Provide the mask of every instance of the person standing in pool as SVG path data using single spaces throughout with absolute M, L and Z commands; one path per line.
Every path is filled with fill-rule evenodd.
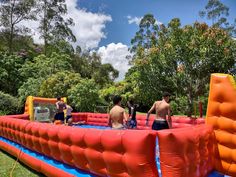
M 56 113 L 54 119 L 54 121 L 59 120 L 60 120 L 63 125 L 64 121 L 64 109 L 66 109 L 66 104 L 62 101 L 60 97 L 57 98 L 56 107 Z
M 72 113 L 73 109 L 70 105 L 66 104 L 66 123 L 71 122 L 72 122 Z
M 134 104 L 133 100 L 129 100 L 127 103 L 128 108 L 129 112 L 129 119 L 127 123 L 128 128 L 131 129 L 135 129 L 137 126 L 136 116 L 137 106 L 138 105 Z
M 148 125 L 149 117 L 152 111 L 153 112 L 155 109 L 156 113 L 156 117 L 152 125 L 152 129 L 155 130 L 159 130 L 172 128 L 172 121 L 170 111 L 171 110 L 169 102 L 170 98 L 170 94 L 166 92 L 163 95 L 163 99 L 160 101 L 156 101 L 148 112 L 147 114 L 146 123 L 147 127 Z M 168 116 L 168 119 L 166 119 L 166 116 Z
M 127 122 L 127 117 L 125 111 L 125 109 L 121 107 L 121 102 L 122 98 L 120 96 L 116 95 L 115 97 L 114 95 L 113 102 L 114 106 L 113 107 L 110 111 L 108 121 L 109 121 L 109 125 L 114 129 L 123 129 L 125 128 L 124 123 L 124 121 Z

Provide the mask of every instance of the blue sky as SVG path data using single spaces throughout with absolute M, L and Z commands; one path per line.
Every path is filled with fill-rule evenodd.
M 79 8 L 84 8 L 88 11 L 95 13 L 101 13 L 112 16 L 112 21 L 107 23 L 104 31 L 106 35 L 106 38 L 103 38 L 99 44 L 99 47 L 107 45 L 111 43 L 118 43 L 120 42 L 126 45 L 130 45 L 130 41 L 135 34 L 139 27 L 134 23 L 130 24 L 128 22 L 127 16 L 136 17 L 141 17 L 148 13 L 153 14 L 157 20 L 165 24 L 166 24 L 172 19 L 176 17 L 180 18 L 182 25 L 191 24 L 197 21 L 204 21 L 209 22 L 205 19 L 201 19 L 198 14 L 200 10 L 203 10 L 205 5 L 207 4 L 207 0 L 78 0 L 77 4 Z M 229 19 L 232 23 L 234 17 L 236 19 L 236 0 L 222 0 L 222 2 L 230 8 L 230 14 Z

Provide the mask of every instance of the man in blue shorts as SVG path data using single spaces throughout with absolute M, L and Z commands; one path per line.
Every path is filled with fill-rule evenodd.
M 170 111 L 171 113 L 170 103 L 169 105 L 170 94 L 166 92 L 163 95 L 163 99 L 160 101 L 156 101 L 148 112 L 147 115 L 146 121 L 146 125 L 148 125 L 149 117 L 152 111 L 153 113 L 154 109 L 156 112 L 156 116 L 154 121 L 152 125 L 152 129 L 155 130 L 159 130 L 172 128 L 172 121 Z M 168 119 L 166 119 L 166 116 L 168 116 Z
M 129 112 L 129 119 L 127 123 L 127 127 L 130 129 L 136 129 L 137 127 L 136 113 L 137 109 L 137 105 L 135 104 L 134 104 L 133 100 L 129 100 L 127 104 Z

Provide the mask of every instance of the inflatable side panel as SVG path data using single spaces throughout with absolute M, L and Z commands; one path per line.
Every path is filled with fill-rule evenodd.
M 224 74 L 212 74 L 211 76 L 209 97 L 208 102 L 207 116 L 206 120 L 207 124 L 212 125 L 214 129 L 217 142 L 217 150 L 215 156 L 217 157 L 215 166 L 216 170 L 228 175 L 236 176 L 236 134 L 235 136 L 236 128 L 236 87 L 235 82 L 232 76 Z
M 0 118 L 15 118 L 20 119 L 29 120 L 29 115 L 27 114 L 19 114 L 17 115 L 10 115 L 0 116 Z
M 83 121 L 87 122 L 87 113 L 72 113 L 72 116 L 73 122 Z
M 195 125 L 197 126 L 186 128 L 165 130 L 157 132 L 159 144 L 160 154 L 160 162 L 162 174 L 162 177 L 204 177 L 212 171 L 214 159 L 213 160 L 214 148 L 214 135 L 213 130 L 211 126 L 203 125 Z
M 59 161 L 64 162 L 64 163 L 99 176 L 124 177 L 141 177 L 145 176 L 152 177 L 158 177 L 155 159 L 156 134 L 151 131 L 125 130 L 107 130 L 87 129 L 83 129 L 65 126 L 62 125 L 58 126 L 45 123 L 31 122 L 26 120 L 16 119 L 0 119 L 0 136 L 21 144 L 29 149 L 45 155 Z
M 28 96 L 26 100 L 25 106 L 25 110 L 24 114 L 28 114 L 31 121 L 32 119 L 33 121 L 33 110 L 34 112 L 33 107 L 33 96 Z
M 72 113 L 73 119 L 74 122 L 81 121 L 86 121 L 86 124 L 90 125 L 107 126 L 108 126 L 108 114 L 92 113 Z M 172 122 L 173 128 L 190 127 L 194 125 L 201 124 L 205 124 L 205 119 L 201 118 L 194 119 L 182 116 L 176 116 L 172 117 Z M 150 130 L 152 126 L 153 120 L 155 119 L 155 115 L 151 115 L 149 120 L 149 124 L 150 125 L 146 126 L 146 116 L 144 115 L 138 115 L 136 116 L 137 122 L 137 129 L 146 130 Z
M 172 124 L 173 128 L 192 127 L 191 126 L 199 124 L 205 124 L 205 119 L 200 118 L 194 119 L 182 116 L 183 117 L 177 116 L 172 116 Z M 149 124 L 150 125 L 146 126 L 146 116 L 144 115 L 137 115 L 136 117 L 138 126 L 136 127 L 139 129 L 151 129 L 153 121 L 155 118 L 155 116 L 153 115 L 151 115 L 149 120 Z
M 37 97 L 33 97 L 33 101 L 41 103 L 53 103 L 53 104 L 57 102 L 57 98 L 49 98 Z M 66 97 L 62 97 L 64 98 L 60 98 L 65 102 L 67 101 Z
M 64 177 L 73 177 L 73 175 L 67 173 L 46 163 L 33 157 L 25 153 L 21 152 L 21 150 L 15 147 L 8 145 L 8 144 L 1 141 L 0 142 L 0 149 L 2 149 L 12 155 L 18 158 L 22 162 L 26 165 L 31 167 L 33 169 L 38 172 L 40 172 L 46 175 L 46 176 L 55 177 L 59 177 L 57 176 Z
M 87 124 L 92 125 L 107 126 L 108 126 L 108 114 L 96 113 L 88 113 L 87 116 Z

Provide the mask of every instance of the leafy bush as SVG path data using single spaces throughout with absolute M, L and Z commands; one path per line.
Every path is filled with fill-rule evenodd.
M 36 78 L 29 78 L 18 90 L 19 101 L 22 106 L 25 103 L 27 96 L 31 96 L 29 95 L 35 96 L 39 96 L 40 87 L 44 79 L 39 77 L 40 78 L 34 79 Z
M 0 91 L 0 114 L 4 115 L 9 114 L 16 114 L 19 110 L 19 106 L 17 98 L 14 97 L 8 94 L 4 93 Z
M 97 86 L 94 80 L 90 79 L 82 79 L 78 84 L 71 88 L 68 92 L 68 98 L 72 106 L 76 108 L 75 109 L 80 111 L 83 112 L 93 112 L 96 106 L 99 101 L 99 97 L 98 90 Z
M 187 115 L 188 109 L 187 97 L 186 96 L 182 96 L 182 97 L 175 98 L 170 104 L 171 104 L 172 114 L 175 115 Z M 199 102 L 200 100 L 202 103 L 202 107 L 203 115 L 206 115 L 206 111 L 207 107 L 208 97 L 206 96 L 201 96 L 200 98 L 199 96 L 199 101 L 198 101 L 194 101 L 193 106 L 193 111 L 192 115 L 193 117 L 196 113 L 196 116 L 198 116 L 200 115 L 199 108 Z
M 0 90 L 4 92 L 15 96 L 17 93 L 18 88 L 19 88 L 23 81 L 23 79 L 20 75 L 20 68 L 21 70 L 23 63 L 24 65 L 24 60 L 21 58 L 15 55 L 8 55 L 4 53 L 0 53 Z
M 59 72 L 50 76 L 50 77 L 43 81 L 42 85 L 40 87 L 40 91 L 39 95 L 43 97 L 62 97 L 67 96 L 67 93 L 69 89 L 70 89 L 80 82 L 81 78 L 80 74 L 67 71 L 63 71 L 65 72 Z
M 186 115 L 187 113 L 187 97 L 185 96 L 180 97 L 176 98 L 170 102 L 171 106 L 172 114 L 175 115 Z

